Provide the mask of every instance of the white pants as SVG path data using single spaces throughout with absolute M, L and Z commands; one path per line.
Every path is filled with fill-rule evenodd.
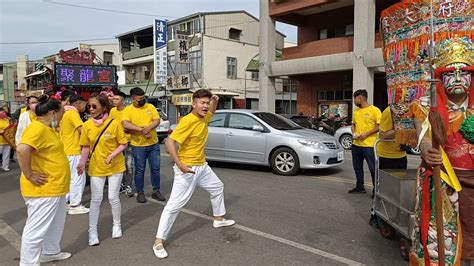
M 10 145 L 6 144 L 1 144 L 0 147 L 0 151 L 2 154 L 2 166 L 1 166 L 4 170 L 9 168 L 10 154 L 11 149 Z
M 69 162 L 71 174 L 70 187 L 70 192 L 67 196 L 67 200 L 68 199 L 71 206 L 76 206 L 80 205 L 82 201 L 82 197 L 84 190 L 86 182 L 86 177 L 84 172 L 81 176 L 77 174 L 77 167 L 80 161 L 80 155 L 74 155 L 72 156 L 67 156 Z
M 22 235 L 21 244 L 20 265 L 40 265 L 40 254 L 50 255 L 60 253 L 60 243 L 64 228 L 66 216 L 66 200 L 64 195 L 59 197 L 42 197 L 36 198 L 28 197 L 24 198 L 27 208 L 28 215 Z
M 195 174 L 183 174 L 181 170 L 175 165 L 174 168 L 174 180 L 171 195 L 162 213 L 159 224 L 156 237 L 165 240 L 169 233 L 174 222 L 178 215 L 180 210 L 184 207 L 191 197 L 197 184 L 209 193 L 214 216 L 222 216 L 226 213 L 224 201 L 224 185 L 212 170 L 207 164 L 204 165 L 191 167 Z
M 108 197 L 112 212 L 113 220 L 113 225 L 121 225 L 121 205 L 119 197 L 119 192 L 123 173 L 119 173 L 111 176 L 105 177 L 91 177 L 90 181 L 91 191 L 91 199 L 89 217 L 89 228 L 97 231 L 97 227 L 100 210 L 100 206 L 103 198 L 103 192 L 106 179 L 108 177 Z

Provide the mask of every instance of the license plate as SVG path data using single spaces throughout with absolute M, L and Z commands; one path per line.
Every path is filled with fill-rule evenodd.
M 338 152 L 337 159 L 339 161 L 343 161 L 344 159 L 344 151 L 340 151 L 342 152 Z

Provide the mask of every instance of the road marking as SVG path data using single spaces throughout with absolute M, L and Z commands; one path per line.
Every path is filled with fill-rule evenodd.
M 342 183 L 354 184 L 355 180 L 348 180 L 350 179 L 341 178 L 330 176 L 309 176 L 310 178 L 315 179 L 325 180 L 337 182 Z M 365 182 L 364 185 L 369 188 L 371 188 L 373 187 L 372 183 L 368 182 Z
M 0 236 L 2 236 L 8 242 L 18 251 L 20 251 L 21 247 L 21 235 L 19 234 L 11 227 L 4 221 L 0 218 Z
M 283 238 L 248 227 L 241 225 L 237 224 L 233 226 L 233 227 L 249 233 L 269 239 L 292 247 L 312 253 L 316 255 L 320 256 L 348 265 L 365 265 L 361 263 L 330 253 L 326 252 L 322 250 L 305 245 Z M 211 221 L 215 220 L 213 217 L 206 215 L 184 208 L 181 211 L 188 214 L 204 219 Z M 155 203 L 165 206 L 166 203 L 158 201 L 147 196 L 147 199 Z

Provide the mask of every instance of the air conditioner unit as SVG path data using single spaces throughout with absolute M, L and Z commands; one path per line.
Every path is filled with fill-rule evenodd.
M 129 69 L 131 70 L 129 71 L 131 74 L 135 74 L 136 73 L 136 69 L 135 68 L 131 68 L 133 69 Z
M 142 71 L 144 72 L 149 70 L 148 67 L 149 66 L 142 66 Z

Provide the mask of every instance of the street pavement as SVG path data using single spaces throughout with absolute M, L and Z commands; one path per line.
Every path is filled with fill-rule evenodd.
M 161 261 L 154 257 L 152 249 L 158 223 L 164 204 L 153 200 L 149 196 L 147 204 L 138 204 L 135 199 L 121 194 L 123 238 L 111 239 L 111 211 L 105 193 L 99 223 L 100 246 L 91 247 L 87 245 L 88 215 L 68 215 L 62 242 L 62 250 L 72 252 L 73 257 L 56 265 L 150 265 L 154 264 L 171 265 L 359 265 L 408 265 L 399 255 L 398 241 L 384 239 L 368 222 L 370 214 L 371 194 L 350 195 L 346 192 L 353 187 L 355 178 L 352 168 L 350 152 L 346 152 L 346 160 L 342 166 L 333 169 L 304 171 L 298 176 L 287 177 L 274 175 L 268 167 L 215 163 L 209 164 L 225 184 L 225 198 L 228 217 L 236 220 L 237 226 L 217 229 L 212 228 L 212 212 L 208 194 L 199 188 L 176 221 L 167 244 L 169 257 Z M 0 172 L 0 265 L 17 265 L 19 261 L 20 238 L 26 217 L 26 209 L 19 190 L 19 170 L 16 163 L 12 163 L 10 172 Z M 161 166 L 162 193 L 168 198 L 171 191 L 173 176 L 171 159 L 162 149 Z M 419 162 L 419 157 L 410 155 L 408 168 L 415 168 Z M 87 186 L 83 201 L 88 207 L 90 199 L 90 190 Z M 366 182 L 370 191 L 370 176 L 366 168 Z M 146 180 L 147 196 L 151 194 L 149 180 Z

